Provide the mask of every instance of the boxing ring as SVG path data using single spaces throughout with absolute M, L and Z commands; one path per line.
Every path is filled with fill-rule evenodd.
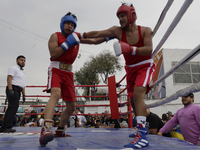
M 129 134 L 135 132 L 135 129 L 132 128 L 132 119 L 130 114 L 132 111 L 129 101 L 123 103 L 119 103 L 118 99 L 122 93 L 127 89 L 125 87 L 121 92 L 117 93 L 116 87 L 117 89 L 119 87 L 121 82 L 125 79 L 126 75 L 125 75 L 122 80 L 116 83 L 115 76 L 108 77 L 108 85 L 85 85 L 91 87 L 99 87 L 106 86 L 108 87 L 109 95 L 103 96 L 102 97 L 109 97 L 110 104 L 94 105 L 76 105 L 76 107 L 94 107 L 109 106 L 111 113 L 109 114 L 80 114 L 83 115 L 111 115 L 112 119 L 119 119 L 120 115 L 125 114 L 129 114 L 129 128 L 120 128 L 116 129 L 108 128 L 67 128 L 66 132 L 73 137 L 57 138 L 47 144 L 46 147 L 41 147 L 39 143 L 39 139 L 41 127 L 12 127 L 17 130 L 15 133 L 0 133 L 0 150 L 19 150 L 23 149 L 30 150 L 55 150 L 55 149 L 59 150 L 63 149 L 74 150 L 115 150 L 113 149 L 122 150 L 132 150 L 132 148 L 124 148 L 124 145 L 131 142 L 134 139 L 129 138 Z M 149 141 L 150 145 L 142 149 L 155 150 L 170 150 L 168 149 L 177 150 L 191 150 L 200 149 L 200 147 L 187 142 L 176 138 L 162 137 L 161 136 L 148 134 L 147 138 Z M 161 100 L 155 103 L 147 105 L 148 108 L 155 107 L 159 106 L 174 100 L 188 93 L 200 91 L 200 83 L 198 83 L 184 89 L 178 91 L 172 95 Z M 189 6 L 192 2 L 192 0 L 186 0 L 182 7 L 175 18 L 164 36 L 154 51 L 152 56 L 156 56 L 155 55 L 167 39 L 170 34 L 178 23 L 185 12 Z M 170 75 L 178 68 L 199 54 L 200 50 L 200 44 L 198 46 L 167 72 L 164 75 L 151 85 L 151 89 L 152 88 L 168 77 Z M 158 23 L 153 31 L 154 36 L 163 20 L 167 12 L 173 1 L 174 0 L 169 0 L 159 19 Z M 20 107 L 39 107 L 43 108 L 46 105 L 20 105 Z M 123 106 L 127 106 L 127 112 L 120 112 L 118 108 Z M 49 97 L 51 96 L 37 95 L 28 95 L 25 97 Z M 39 113 L 20 113 L 18 114 L 35 115 L 42 115 Z M 28 88 L 38 88 L 45 87 L 47 86 L 25 86 Z M 78 97 L 100 97 L 102 96 L 75 96 Z M 58 105 L 55 107 L 65 107 L 65 105 Z M 1 105 L 2 107 L 6 107 L 8 105 Z M 61 115 L 59 112 L 54 115 Z M 54 133 L 55 128 L 54 126 L 53 131 Z M 81 87 L 80 85 L 75 87 Z
M 65 149 L 68 150 L 134 150 L 131 148 L 124 148 L 123 146 L 131 141 L 133 139 L 128 138 L 129 134 L 134 132 L 134 130 L 130 128 L 111 129 L 91 128 L 67 128 L 67 133 L 73 136 L 71 137 L 60 138 L 56 138 L 51 142 L 50 142 L 44 147 L 40 147 L 39 140 L 39 134 L 41 130 L 41 127 L 14 127 L 17 131 L 16 133 L 8 134 L 4 133 L 0 133 L 0 149 L 3 150 L 61 150 Z M 199 146 L 190 144 L 185 141 L 175 138 L 161 137 L 157 135 L 152 135 L 148 134 L 147 137 L 149 141 L 150 145 L 142 149 L 147 150 L 170 150 L 168 149 L 175 150 L 192 150 L 199 149 Z M 55 129 L 53 127 L 53 132 Z

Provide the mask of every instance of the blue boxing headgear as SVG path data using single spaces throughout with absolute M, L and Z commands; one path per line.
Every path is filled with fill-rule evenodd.
M 74 30 L 72 32 L 74 31 L 77 25 L 76 22 L 77 22 L 76 18 L 71 15 L 67 15 L 63 17 L 62 16 L 60 24 L 60 28 L 63 34 L 65 34 L 64 29 L 64 23 L 69 22 L 70 22 L 74 23 L 75 27 L 74 25 Z

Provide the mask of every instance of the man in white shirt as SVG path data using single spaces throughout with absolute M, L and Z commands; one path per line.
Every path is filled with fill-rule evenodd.
M 16 61 L 17 65 L 15 66 L 13 66 L 8 69 L 7 80 L 6 94 L 8 101 L 8 107 L 5 114 L 2 127 L 0 128 L 0 132 L 14 132 L 17 130 L 13 129 L 12 130 L 13 122 L 19 106 L 19 102 L 21 94 L 22 91 L 23 99 L 23 104 L 25 101 L 25 74 L 23 68 L 25 65 L 25 57 L 21 55 L 17 57 Z
M 84 127 L 84 126 L 87 122 L 86 118 L 84 117 L 86 116 L 81 115 L 77 115 L 79 124 L 80 127 Z M 76 113 L 79 114 L 81 114 L 80 109 L 78 106 L 76 109 Z

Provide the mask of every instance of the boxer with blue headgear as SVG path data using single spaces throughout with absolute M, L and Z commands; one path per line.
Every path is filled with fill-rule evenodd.
M 99 44 L 105 41 L 104 38 L 100 38 L 84 39 L 80 40 L 81 34 L 74 31 L 77 25 L 77 20 L 75 15 L 73 15 L 69 12 L 61 19 L 60 26 L 61 32 L 56 32 L 52 34 L 48 42 L 49 51 L 51 58 L 50 57 L 51 62 L 48 71 L 48 85 L 44 92 L 50 92 L 51 96 L 45 108 L 45 113 L 43 122 L 39 141 L 41 146 L 45 146 L 48 142 L 52 141 L 56 137 L 71 137 L 71 135 L 66 134 L 66 122 L 68 122 L 69 118 L 75 109 L 75 104 L 76 98 L 75 91 L 74 82 L 73 78 L 72 65 L 77 57 L 79 49 L 79 43 L 90 44 Z M 53 134 L 52 130 L 54 124 L 53 117 L 54 115 L 55 105 L 59 100 L 61 96 L 66 103 L 66 109 L 62 113 L 60 121 L 58 127 Z
M 74 31 L 77 25 L 77 19 L 75 15 L 72 15 L 70 12 L 68 13 L 64 16 L 61 18 L 60 27 L 62 33 L 65 34 L 64 28 L 64 24 L 67 22 L 72 22 L 74 24 L 74 28 L 72 32 Z

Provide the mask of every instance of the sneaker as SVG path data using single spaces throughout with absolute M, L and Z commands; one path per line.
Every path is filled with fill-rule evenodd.
M 16 132 L 16 129 L 8 128 L 3 131 L 6 133 L 11 133 Z
M 54 139 L 54 134 L 52 132 L 52 128 L 54 124 L 54 121 L 49 119 L 45 119 L 42 124 L 42 127 L 39 141 L 41 146 L 43 147 L 47 145 L 46 144 Z
M 0 128 L 0 133 L 3 133 L 5 129 L 4 128 Z
M 54 135 L 56 137 L 71 137 L 71 135 L 67 134 L 65 134 L 66 127 L 62 130 L 63 129 L 58 129 L 58 128 L 55 130 Z
M 134 140 L 130 143 L 126 145 L 123 146 L 126 147 L 138 149 L 149 146 L 149 142 L 146 137 L 146 128 L 142 127 L 139 127 L 139 129 L 136 135 L 135 136 Z

